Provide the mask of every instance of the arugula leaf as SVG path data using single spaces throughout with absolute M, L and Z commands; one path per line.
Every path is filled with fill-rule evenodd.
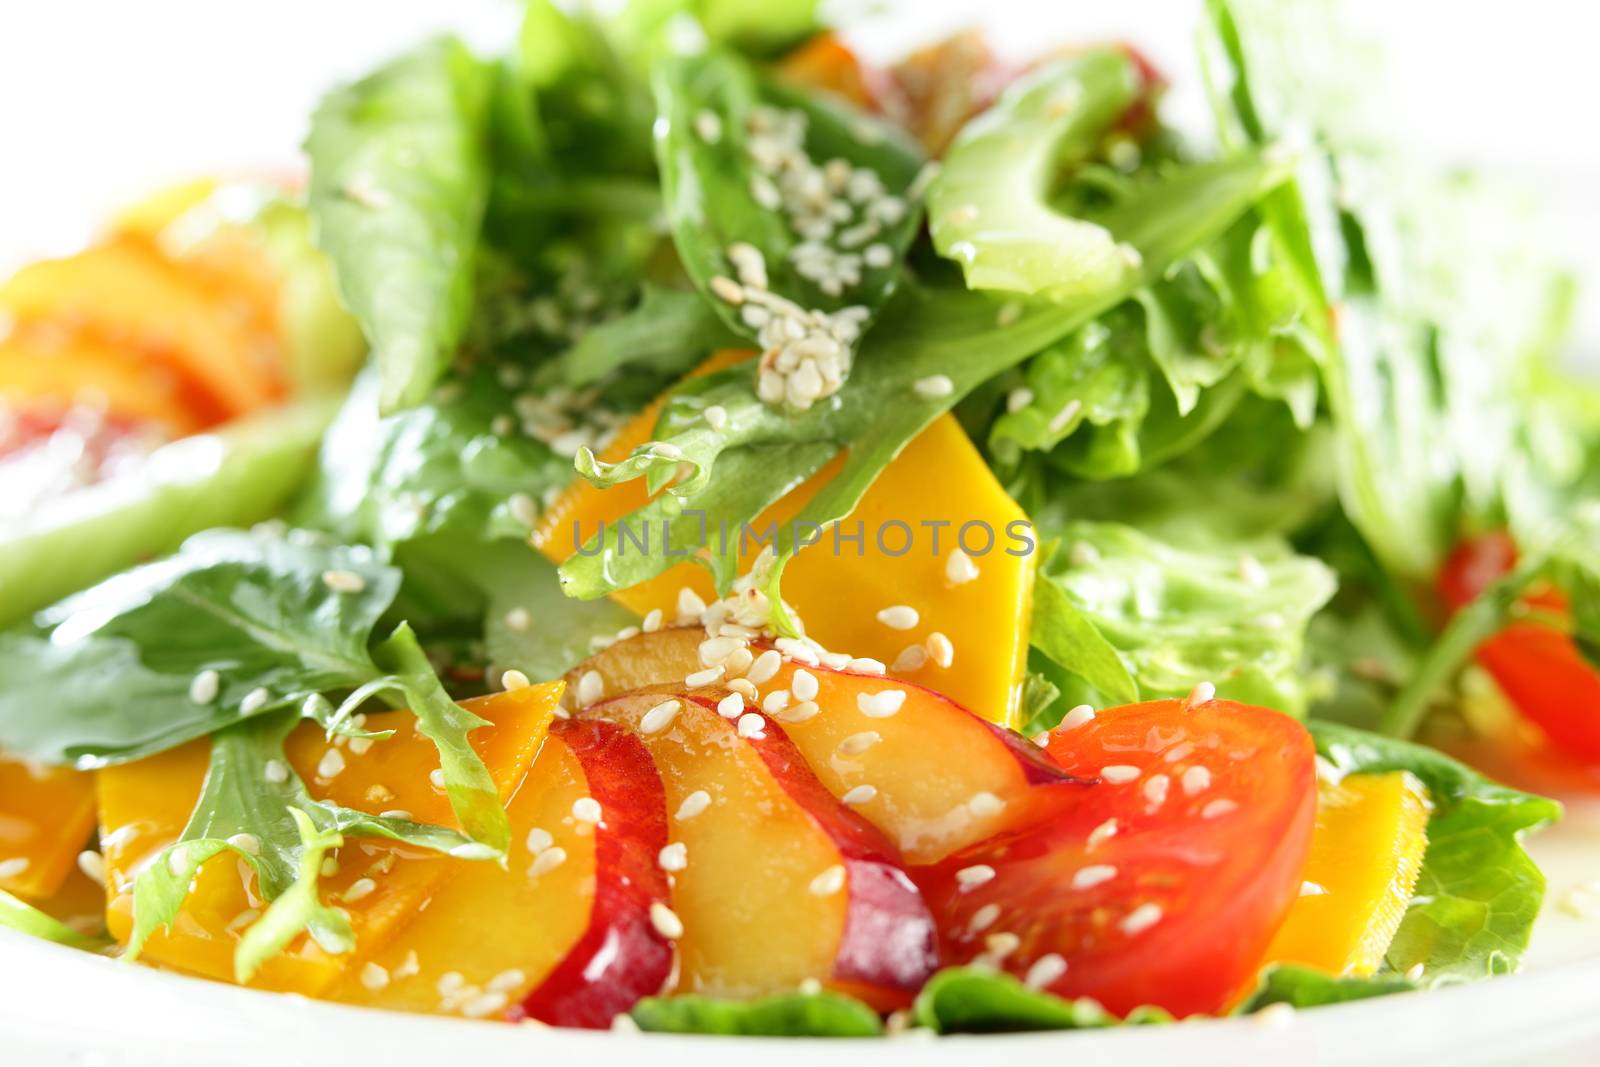
M 1388 969 L 1400 975 L 1421 963 L 1430 980 L 1475 979 L 1516 970 L 1544 895 L 1545 877 L 1520 844 L 1523 835 L 1559 819 L 1562 808 L 1554 801 L 1495 784 L 1433 749 L 1314 719 L 1309 725 L 1319 753 L 1340 774 L 1406 770 L 1426 784 L 1433 807 L 1423 865 L 1411 904 L 1385 957 Z
M 1221 232 L 1282 175 L 1282 165 L 1248 153 L 1225 162 L 1187 167 L 1108 212 L 1102 220 L 1140 251 L 1143 268 L 1123 286 L 1077 302 L 1039 304 L 1002 317 L 999 303 L 984 294 L 941 287 L 906 286 L 886 307 L 879 325 L 867 336 L 853 377 L 832 402 L 801 412 L 778 412 L 755 397 L 754 368 L 746 364 L 683 383 L 668 397 L 655 431 L 657 439 L 617 465 L 601 465 L 587 450 L 578 454 L 578 471 L 603 487 L 642 476 L 656 488 L 677 477 L 685 462 L 693 472 L 623 521 L 637 528 L 670 525 L 672 544 L 678 549 L 700 543 L 702 512 L 712 528 L 724 520 L 734 529 L 822 467 L 839 450 L 849 447 L 843 467 L 780 536 L 783 557 L 795 551 L 795 530 L 825 525 L 850 513 L 877 475 L 908 441 L 977 386 L 1125 299 L 1134 289 L 1161 276 L 1173 262 Z M 653 552 L 619 551 L 617 527 L 611 524 L 560 569 L 567 594 L 591 600 L 648 579 L 680 560 L 658 547 Z M 732 581 L 733 559 L 715 548 L 707 562 L 722 588 Z M 937 373 L 951 378 L 951 393 L 925 397 L 914 384 Z M 728 417 L 724 430 L 712 429 L 701 416 L 709 405 L 721 405 Z
M 0 633 L 0 672 L 8 681 L 0 695 L 0 744 L 34 758 L 88 768 L 140 758 L 205 735 L 254 714 L 299 703 L 324 690 L 356 687 L 379 675 L 365 647 L 373 628 L 395 595 L 400 574 L 371 560 L 364 550 L 322 546 L 261 533 L 215 530 L 193 536 L 175 556 L 125 572 L 38 614 L 35 628 Z M 195 677 L 205 671 L 216 671 L 219 686 L 212 700 L 189 699 Z M 323 577 L 335 573 L 352 575 L 361 588 L 337 593 Z
M 317 830 L 309 815 L 295 807 L 287 810 L 300 836 L 301 848 L 295 880 L 273 900 L 261 918 L 247 929 L 237 945 L 235 957 L 235 979 L 241 984 L 247 983 L 267 960 L 280 953 L 304 930 L 323 950 L 332 954 L 349 953 L 356 945 L 348 916 L 339 909 L 322 904 L 317 892 L 320 869 L 327 853 L 342 846 L 344 839 L 339 833 Z
M 745 1036 L 872 1037 L 881 1035 L 884 1029 L 876 1011 L 852 997 L 825 992 L 784 994 L 745 1000 L 717 999 L 693 995 L 645 998 L 632 1009 L 631 1017 L 643 1031 L 689 1034 L 712 1034 Z
M 1421 987 L 1398 974 L 1380 974 L 1367 977 L 1338 977 L 1311 968 L 1275 963 L 1262 972 L 1256 990 L 1237 1009 L 1237 1014 L 1250 1014 L 1273 1004 L 1288 1004 L 1297 1009 L 1358 1000 L 1412 991 Z
M 663 376 L 680 376 L 714 349 L 740 346 L 743 337 L 728 328 L 717 309 L 699 292 L 671 289 L 646 282 L 639 306 L 618 317 L 591 329 L 540 371 L 545 378 L 576 388 L 597 384 L 622 368 L 643 367 Z
M 382 373 L 381 405 L 386 413 L 420 403 L 450 363 L 464 335 L 471 307 L 476 249 L 490 181 L 484 132 L 494 73 L 455 39 L 441 38 L 401 56 L 355 83 L 329 92 L 314 113 L 306 147 L 311 163 L 309 202 L 319 244 L 332 261 L 339 288 L 371 344 Z
M 1058 167 L 1087 158 L 1114 122 L 1136 101 L 1140 88 L 1137 70 L 1125 51 L 1101 50 L 1049 63 L 1010 85 L 995 106 L 967 124 L 952 143 L 928 195 L 930 231 L 937 251 L 961 264 L 969 287 L 1041 295 L 1060 300 L 1079 300 L 1120 286 L 1138 272 L 1138 258 L 1105 226 L 1060 212 L 1047 201 Z
M 912 1013 L 917 1024 L 940 1034 L 1046 1031 L 1171 1023 L 1171 1015 L 1155 1007 L 1137 1008 L 1121 1021 L 1091 998 L 1068 1000 L 1030 987 L 1003 972 L 971 967 L 953 967 L 938 972 L 926 983 L 916 1000 Z
M 837 310 L 850 304 L 874 310 L 888 298 L 898 282 L 901 257 L 919 227 L 919 214 L 905 197 L 922 161 L 920 151 L 903 132 L 838 100 L 759 78 L 750 66 L 729 52 L 666 58 L 655 66 L 653 81 L 659 117 L 655 126 L 656 150 L 668 218 L 683 265 L 733 331 L 751 339 L 758 333 L 733 305 L 709 293 L 713 277 L 740 275 L 729 259 L 729 247 L 743 241 L 763 254 L 770 290 L 806 309 Z M 755 189 L 764 183 L 774 197 L 783 178 L 768 176 L 752 157 L 753 123 L 777 124 L 799 122 L 804 154 L 815 160 L 839 160 L 855 169 L 854 179 L 870 171 L 873 187 L 899 198 L 897 208 L 886 215 L 871 215 L 880 201 L 838 190 L 831 201 L 850 211 L 848 218 L 827 220 L 824 232 L 806 239 L 779 208 L 762 204 Z M 831 289 L 799 267 L 802 245 L 830 243 L 857 257 L 860 280 L 846 289 Z M 863 258 L 860 249 L 870 242 L 885 244 L 893 254 L 879 266 Z M 844 242 L 844 233 L 860 228 L 863 238 L 854 244 Z M 703 133 L 709 120 L 719 132 L 713 139 Z M 778 134 L 770 129 L 761 133 L 764 145 Z
M 532 678 L 557 678 L 592 654 L 596 638 L 609 637 L 626 627 L 637 624 L 637 616 L 613 600 L 578 601 L 562 595 L 555 566 L 520 542 L 486 546 L 475 561 L 471 580 L 480 583 L 490 600 L 483 632 L 489 660 L 499 669 L 517 668 Z
M 1067 550 L 1053 554 L 1036 579 L 1036 597 L 1064 598 L 1080 614 L 1075 626 L 1088 622 L 1120 656 L 1143 698 L 1184 696 L 1199 682 L 1213 682 L 1222 696 L 1302 715 L 1308 699 L 1302 661 L 1305 624 L 1334 592 L 1334 577 L 1320 561 L 1296 555 L 1280 542 L 1266 540 L 1238 543 L 1229 548 L 1181 548 L 1119 523 L 1072 522 L 1058 531 Z M 1062 636 L 1039 627 L 1032 639 L 1046 654 Z
M 108 942 L 101 938 L 92 937 L 81 933 L 50 915 L 28 904 L 4 890 L 0 890 L 0 928 L 8 928 L 27 935 L 70 947 L 94 951 L 107 947 Z
M 172 551 L 188 536 L 208 527 L 253 523 L 274 515 L 309 471 L 320 436 L 333 416 L 337 401 L 326 397 L 308 397 L 283 408 L 244 418 L 215 432 L 187 437 L 158 449 L 134 471 L 59 498 L 20 519 L 9 522 L 0 537 L 0 626 L 9 626 L 37 610 L 135 562 Z

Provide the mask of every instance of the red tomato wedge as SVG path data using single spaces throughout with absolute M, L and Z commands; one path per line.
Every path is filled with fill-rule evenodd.
M 939 922 L 947 963 L 985 960 L 1060 996 L 1094 998 L 1116 1014 L 1153 1004 L 1180 1016 L 1224 1010 L 1252 980 L 1270 941 L 1298 893 L 1315 817 L 1316 785 L 1313 740 L 1301 724 L 1281 713 L 1221 700 L 1194 704 L 1166 700 L 1106 709 L 1084 724 L 1051 733 L 1047 752 L 1070 774 L 1095 781 L 1068 812 L 979 843 L 914 874 Z
M 1574 642 L 1558 626 L 1530 619 L 1512 622 L 1478 647 L 1477 659 L 1521 715 L 1537 726 L 1562 753 L 1588 763 L 1600 763 L 1600 673 L 1586 660 Z M 1436 583 L 1441 597 L 1452 610 L 1461 608 L 1516 565 L 1517 549 L 1509 534 L 1501 531 L 1462 541 L 1447 560 Z M 1544 589 L 1523 599 L 1526 606 L 1557 617 L 1566 615 L 1567 603 L 1559 591 Z

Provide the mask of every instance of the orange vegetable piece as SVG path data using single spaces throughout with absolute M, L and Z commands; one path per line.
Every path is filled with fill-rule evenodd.
M 348 838 L 337 854 L 337 870 L 323 877 L 322 897 L 348 909 L 358 946 L 354 955 L 332 956 L 304 937 L 265 965 L 251 984 L 264 988 L 316 995 L 374 950 L 419 907 L 444 873 L 460 862 L 381 839 Z M 112 936 L 126 943 L 132 929 L 132 888 L 139 871 L 179 837 L 197 798 L 206 770 L 209 742 L 199 741 L 153 757 L 99 772 L 102 840 L 108 876 L 108 925 Z M 381 718 L 382 727 L 397 729 L 393 737 L 357 749 L 341 738 L 330 746 L 314 723 L 302 723 L 290 737 L 285 752 L 314 797 L 372 813 L 405 810 L 417 821 L 456 826 L 446 795 L 431 784 L 429 774 L 439 766 L 435 746 L 413 728 L 410 713 L 396 712 Z M 263 904 L 253 893 L 253 876 L 237 857 L 225 853 L 205 863 L 172 929 L 153 934 L 143 952 L 147 961 L 219 979 L 232 980 L 234 946 Z M 505 800 L 517 790 L 546 737 L 562 686 L 552 683 L 484 696 L 463 704 L 490 723 L 471 734 L 472 747 L 484 759 Z M 345 767 L 331 778 L 321 775 L 325 757 L 337 749 Z
M 96 822 L 93 776 L 66 768 L 39 765 L 14 757 L 0 755 L 0 873 L 0 889 L 25 898 L 38 899 L 54 895 L 75 869 L 76 856 L 87 847 Z
M 1305 884 L 1267 953 L 1267 961 L 1306 965 L 1337 975 L 1368 976 L 1376 971 L 1409 905 L 1426 849 L 1430 805 L 1425 786 L 1407 771 L 1378 774 L 1353 774 L 1336 783 L 1320 782 L 1315 829 L 1303 876 Z
M 193 398 L 184 396 L 184 381 L 168 368 L 146 366 L 129 359 L 125 352 L 84 337 L 53 335 L 46 331 L 30 330 L 0 338 L 0 406 L 27 411 L 60 411 L 85 401 L 104 404 L 109 414 L 135 423 L 156 423 L 174 437 L 187 435 L 204 427 Z
M 874 95 L 868 84 L 867 73 L 856 54 L 833 32 L 825 32 L 814 36 L 781 59 L 774 68 L 780 78 L 795 82 L 802 86 L 829 91 L 860 107 L 869 109 L 874 106 Z
M 1020 530 L 1027 517 L 1008 496 L 952 415 L 937 419 L 886 467 L 842 526 L 837 548 L 831 531 L 789 563 L 782 579 L 785 599 L 794 606 L 810 634 L 827 647 L 893 665 L 908 646 L 929 643 L 953 653 L 948 667 L 936 654 L 894 672 L 940 692 L 983 717 L 1010 726 L 1016 721 L 1027 654 L 1034 556 L 1007 554 L 1024 546 L 1007 532 Z M 642 479 L 602 491 L 582 480 L 571 485 L 545 514 L 533 535 L 533 545 L 554 562 L 563 562 L 576 551 L 575 524 L 584 538 L 648 502 Z M 706 599 L 714 595 L 708 573 L 688 561 L 614 597 L 642 616 L 655 607 L 674 618 L 679 588 L 689 586 Z M 840 467 L 837 459 L 762 514 L 755 522 L 753 534 L 793 518 Z M 615 463 L 651 436 L 659 409 L 654 404 L 634 419 L 599 458 Z M 963 524 L 976 523 L 967 536 L 978 577 L 964 581 L 951 578 L 951 553 Z M 920 621 L 909 631 L 894 630 L 876 619 L 879 610 L 902 604 L 916 609 Z M 748 569 L 760 548 L 752 538 L 740 566 Z M 863 524 L 865 545 L 859 553 L 852 540 L 857 520 Z M 910 550 L 901 555 L 905 539 L 897 523 L 913 531 Z M 728 364 L 724 352 L 696 374 Z

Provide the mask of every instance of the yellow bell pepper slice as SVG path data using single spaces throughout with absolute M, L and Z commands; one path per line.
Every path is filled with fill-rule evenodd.
M 1407 771 L 1378 774 L 1352 774 L 1337 782 L 1321 782 L 1315 831 L 1304 875 L 1305 886 L 1267 953 L 1266 961 L 1299 964 L 1337 975 L 1369 976 L 1376 971 L 1409 905 L 1426 849 L 1430 804 L 1425 786 Z
M 0 755 L 0 889 L 34 901 L 56 893 L 74 870 L 77 855 L 87 847 L 95 824 L 94 776 L 66 768 L 43 766 L 15 757 Z
M 1028 523 L 952 415 L 936 420 L 884 469 L 835 538 L 830 530 L 787 565 L 783 581 L 784 596 L 805 623 L 806 632 L 831 649 L 884 662 L 894 674 L 934 689 L 993 722 L 1016 724 L 1028 646 L 1034 554 L 1010 555 L 1023 546 L 1010 532 Z M 602 491 L 580 479 L 552 504 L 533 533 L 532 544 L 555 563 L 563 562 L 577 550 L 576 531 L 591 537 L 601 522 L 613 523 L 649 501 L 641 479 Z M 641 616 L 658 607 L 669 620 L 675 616 L 678 590 L 686 585 L 708 600 L 714 593 L 706 570 L 685 562 L 642 584 L 616 593 L 614 598 Z M 763 532 L 770 522 L 788 523 L 838 471 L 841 456 L 768 509 L 753 523 L 753 534 Z M 634 418 L 598 458 L 615 463 L 651 436 L 660 407 L 656 403 Z M 968 522 L 975 575 L 949 563 L 959 530 Z M 896 604 L 914 608 L 919 621 L 907 631 L 879 622 L 877 613 Z M 703 374 L 748 357 L 750 353 L 720 353 L 693 374 Z M 910 645 L 932 650 L 931 654 L 909 657 L 920 665 L 893 667 Z M 752 538 L 740 564 L 748 569 L 760 547 Z M 853 539 L 858 520 L 864 533 L 861 549 Z M 913 534 L 908 552 L 905 533 L 899 523 Z
M 264 966 L 250 984 L 262 988 L 317 996 L 353 965 L 358 965 L 410 918 L 453 864 L 464 863 L 382 839 L 348 838 L 321 882 L 322 898 L 348 910 L 357 945 L 355 953 L 334 957 L 304 936 Z M 153 757 L 98 772 L 103 849 L 108 883 L 108 928 L 113 937 L 125 944 L 132 932 L 132 893 L 137 874 L 180 836 L 200 791 L 208 761 L 209 741 L 202 740 Z M 396 712 L 373 723 L 397 730 L 393 737 L 356 748 L 340 737 L 331 746 L 315 724 L 303 723 L 288 739 L 286 754 L 314 797 L 372 813 L 404 811 L 417 821 L 456 826 L 446 795 L 429 781 L 438 764 L 436 747 L 414 729 L 410 713 Z M 227 852 L 205 863 L 171 930 L 155 933 L 144 947 L 144 961 L 226 981 L 233 980 L 233 954 L 239 938 L 265 905 L 255 895 L 247 866 Z M 507 801 L 518 790 L 546 737 L 563 687 L 559 682 L 502 692 L 463 703 L 490 724 L 473 732 L 470 739 Z M 332 778 L 320 775 L 325 756 L 337 747 L 344 765 Z

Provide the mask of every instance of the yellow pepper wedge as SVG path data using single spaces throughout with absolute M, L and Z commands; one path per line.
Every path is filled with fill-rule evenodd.
M 1266 961 L 1305 965 L 1336 975 L 1369 976 L 1377 970 L 1411 900 L 1426 848 L 1430 805 L 1425 786 L 1407 771 L 1350 775 L 1338 782 L 1320 783 L 1316 827 L 1304 875 L 1305 886 L 1268 951 Z
M 1026 548 L 1018 537 L 1027 517 L 1008 496 L 953 416 L 945 415 L 929 426 L 878 476 L 835 539 L 832 530 L 795 557 L 784 570 L 783 592 L 811 635 L 829 649 L 883 661 L 895 675 L 934 689 L 993 722 L 1016 725 L 1027 653 L 1034 562 L 1031 527 Z M 642 479 L 603 490 L 579 479 L 548 508 L 534 532 L 531 544 L 554 562 L 564 562 L 599 525 L 616 521 L 649 501 Z M 708 600 L 714 595 L 708 573 L 687 561 L 642 584 L 613 594 L 616 600 L 642 616 L 659 607 L 669 621 L 675 616 L 678 590 L 686 585 Z M 760 548 L 753 538 L 773 522 L 788 523 L 840 469 L 840 456 L 759 516 L 740 566 L 748 568 Z M 638 414 L 598 458 L 615 463 L 652 436 L 660 402 Z M 906 631 L 878 621 L 879 611 L 900 604 L 916 610 L 918 622 Z M 975 522 L 965 534 L 976 576 L 949 565 L 960 529 Z M 750 353 L 723 352 L 692 373 L 699 376 L 749 357 Z M 919 665 L 893 666 L 910 645 L 933 650 L 909 657 Z M 859 521 L 863 535 L 860 548 L 854 539 Z
M 95 822 L 94 776 L 66 768 L 42 766 L 14 757 L 0 755 L 0 872 L 0 889 L 34 901 L 55 894 L 74 870 L 77 855 L 87 847 Z
M 347 910 L 358 946 L 354 954 L 334 957 L 304 936 L 264 966 L 250 985 L 316 996 L 377 949 L 414 914 L 454 864 L 464 863 L 383 839 L 347 838 L 321 882 L 322 898 Z M 140 871 L 180 836 L 200 791 L 208 761 L 209 741 L 202 740 L 152 757 L 98 772 L 103 850 L 107 875 L 107 925 L 112 936 L 125 944 L 133 928 L 133 884 Z M 417 821 L 456 826 L 447 796 L 429 780 L 438 764 L 436 747 L 413 728 L 410 713 L 396 711 L 372 724 L 397 730 L 393 737 L 367 744 L 337 739 L 330 745 L 316 725 L 305 722 L 289 737 L 285 753 L 313 796 L 374 814 L 401 810 Z M 231 982 L 234 950 L 245 930 L 266 905 L 255 895 L 253 873 L 229 852 L 204 863 L 172 929 L 155 933 L 143 949 L 146 962 Z M 471 743 L 489 769 L 505 801 L 517 791 L 545 740 L 563 687 L 559 682 L 498 693 L 462 704 L 489 722 L 471 735 Z M 339 760 L 323 763 L 331 750 L 340 752 Z M 343 764 L 331 777 L 322 772 Z

